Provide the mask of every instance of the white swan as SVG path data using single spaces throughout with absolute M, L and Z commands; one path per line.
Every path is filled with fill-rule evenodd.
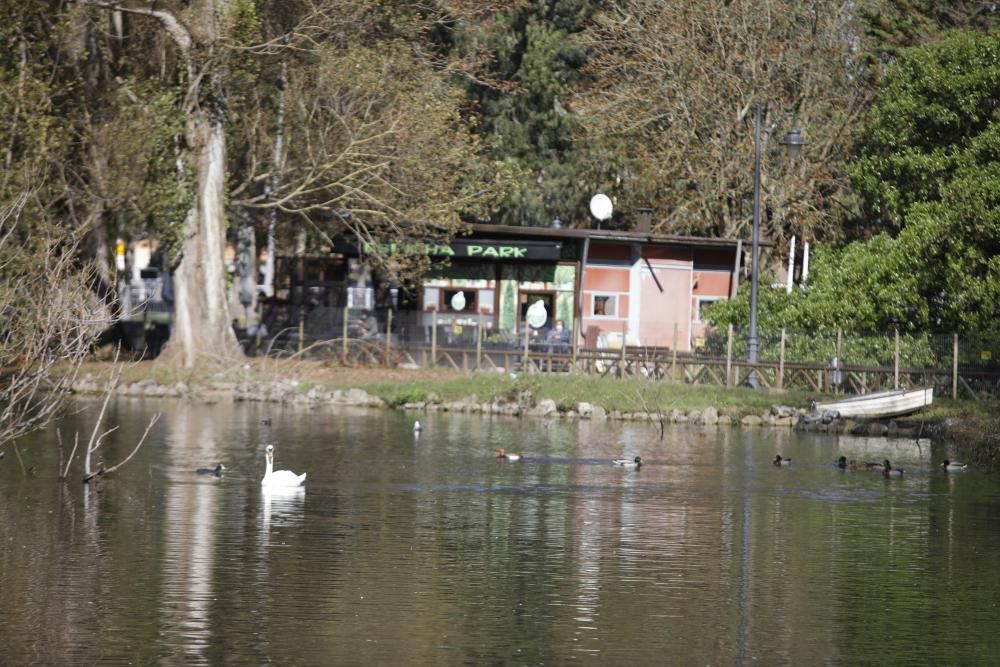
M 287 470 L 273 471 L 273 455 L 274 449 L 273 445 L 268 445 L 265 452 L 266 460 L 266 470 L 261 482 L 262 486 L 281 487 L 294 487 L 303 485 L 306 478 L 306 473 L 299 475 Z

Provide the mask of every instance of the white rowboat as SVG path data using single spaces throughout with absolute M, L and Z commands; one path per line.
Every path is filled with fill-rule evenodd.
M 852 418 L 878 418 L 905 415 L 916 411 L 931 404 L 933 400 L 933 387 L 928 387 L 903 390 L 893 390 L 869 394 L 838 400 L 814 403 L 814 411 L 818 413 L 835 412 L 841 417 Z

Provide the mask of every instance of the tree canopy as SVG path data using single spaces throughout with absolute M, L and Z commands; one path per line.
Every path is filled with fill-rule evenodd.
M 785 298 L 784 291 L 771 291 L 761 300 L 762 324 L 809 329 L 841 326 L 878 332 L 897 328 L 908 331 L 986 331 L 1000 318 L 1000 86 L 1000 39 L 994 36 L 959 31 L 933 43 L 902 52 L 887 71 L 878 100 L 866 118 L 863 146 L 849 168 L 872 230 L 879 231 L 871 239 L 817 251 L 806 289 Z M 746 298 L 713 311 L 720 321 L 740 322 L 746 309 Z

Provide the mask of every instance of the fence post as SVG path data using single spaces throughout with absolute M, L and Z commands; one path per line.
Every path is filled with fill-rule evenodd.
M 781 334 L 779 356 L 779 365 L 777 381 L 778 390 L 783 388 L 783 380 L 785 361 L 786 339 L 786 330 L 782 327 Z
M 393 311 L 390 307 L 387 312 L 387 320 L 385 344 L 385 362 L 387 367 L 390 367 L 391 344 Z
M 627 345 L 626 341 L 627 337 L 627 321 L 622 321 L 622 337 L 620 367 L 619 377 L 624 380 L 626 371 L 626 349 Z
M 430 367 L 432 368 L 436 367 L 437 337 L 437 312 L 435 309 L 432 313 L 431 352 Z
M 263 306 L 262 299 L 258 299 L 257 322 L 255 341 L 255 356 L 259 356 L 261 345 L 261 337 L 262 339 L 261 331 L 263 324 Z
M 530 326 L 525 318 L 524 325 L 523 359 L 522 368 L 522 372 L 527 372 L 530 370 L 529 363 L 529 340 Z
M 481 369 L 482 346 L 483 328 L 483 313 L 479 311 L 478 318 L 476 346 L 476 363 L 475 368 L 477 371 Z
M 726 388 L 733 386 L 732 379 L 732 355 L 733 333 L 733 323 L 728 324 L 727 342 L 725 376 Z
M 837 364 L 836 365 L 836 369 L 834 370 L 835 378 L 843 381 L 843 373 L 839 369 L 843 366 L 842 349 L 842 328 L 838 327 L 837 330 L 836 353 Z M 840 389 L 841 383 L 836 383 L 834 386 L 835 393 L 840 393 Z
M 679 331 L 679 324 L 675 321 L 673 331 L 673 340 L 671 352 L 671 378 L 672 382 L 676 382 L 677 378 L 676 374 L 677 350 Z
M 958 364 L 959 338 L 957 332 L 953 336 L 953 348 L 952 371 L 952 399 L 957 401 L 958 385 Z
M 894 365 L 894 389 L 899 390 L 899 378 L 900 356 L 900 338 L 898 328 L 895 331 L 895 342 Z
M 571 356 L 571 373 L 576 373 L 577 369 L 577 359 L 579 343 L 581 322 L 577 321 L 574 322 L 572 337 Z
M 342 327 L 342 364 L 347 366 L 348 348 L 349 322 L 348 318 L 349 316 L 349 311 L 348 306 L 345 305 L 343 310 Z
M 304 348 L 304 318 L 300 311 L 300 319 L 298 327 L 298 335 L 299 339 L 298 346 L 298 353 L 301 354 Z

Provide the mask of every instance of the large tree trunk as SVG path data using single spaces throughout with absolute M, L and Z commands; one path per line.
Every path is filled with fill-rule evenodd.
M 231 363 L 244 357 L 231 325 L 232 320 L 226 297 L 226 275 L 224 261 L 225 233 L 224 191 L 225 183 L 225 132 L 221 123 L 202 110 L 193 114 L 188 131 L 189 149 L 195 162 L 198 181 L 196 200 L 185 221 L 181 262 L 174 274 L 175 312 L 170 339 L 161 356 L 166 362 L 185 367 L 198 365 Z

